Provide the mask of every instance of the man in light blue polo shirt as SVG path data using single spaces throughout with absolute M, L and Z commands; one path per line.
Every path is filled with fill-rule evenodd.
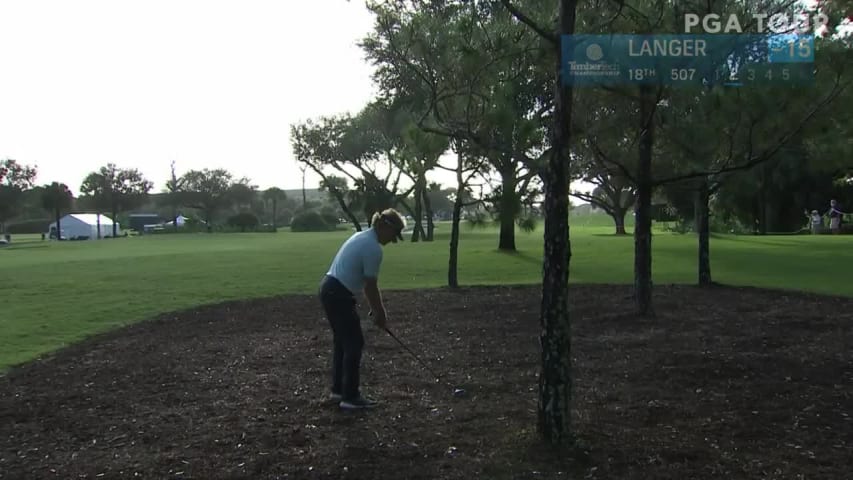
M 361 292 L 367 297 L 376 325 L 382 329 L 386 328 L 386 313 L 378 286 L 378 280 L 383 254 L 382 246 L 402 239 L 402 231 L 405 227 L 405 221 L 395 209 L 387 209 L 373 215 L 370 228 L 352 235 L 339 249 L 320 287 L 320 299 L 332 329 L 333 337 L 331 399 L 339 402 L 340 408 L 351 409 L 369 408 L 377 405 L 375 401 L 362 397 L 359 388 L 359 370 L 364 341 L 359 316 L 356 309 L 357 299 Z

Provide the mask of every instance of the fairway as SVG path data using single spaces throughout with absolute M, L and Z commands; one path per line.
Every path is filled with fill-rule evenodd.
M 0 368 L 21 363 L 91 335 L 169 311 L 228 300 L 267 297 L 284 293 L 314 293 L 329 262 L 348 232 L 320 233 L 293 233 L 282 231 L 276 234 L 191 234 L 120 238 L 113 240 L 59 243 L 28 239 L 0 250 L 0 272 L 7 301 L 0 323 Z M 791 289 L 853 297 L 853 285 L 842 265 L 853 265 L 853 253 L 847 237 L 817 236 L 714 236 L 710 242 L 713 280 L 726 284 Z M 497 250 L 497 230 L 463 227 L 460 248 L 459 278 L 462 285 L 533 284 L 541 281 L 542 232 L 517 232 L 517 253 L 502 253 Z M 572 218 L 570 282 L 630 284 L 633 273 L 633 236 L 615 236 L 606 216 Z M 446 286 L 449 223 L 438 224 L 435 242 L 414 244 L 408 241 L 385 248 L 381 287 L 388 290 Z M 656 231 L 653 242 L 653 268 L 655 284 L 693 284 L 696 280 L 696 237 Z M 395 302 L 393 294 L 387 297 L 390 315 L 408 308 Z

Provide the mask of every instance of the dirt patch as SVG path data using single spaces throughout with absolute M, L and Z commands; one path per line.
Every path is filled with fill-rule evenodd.
M 843 478 L 853 471 L 853 363 L 853 300 L 735 288 L 656 287 L 657 319 L 635 318 L 628 286 L 575 286 L 571 288 L 574 374 L 574 424 L 582 443 L 573 452 L 554 452 L 540 445 L 536 436 L 539 290 L 532 287 L 386 292 L 392 326 L 400 338 L 468 395 L 457 399 L 447 387 L 436 384 L 394 340 L 372 328 L 365 328 L 364 391 L 383 403 L 373 412 L 345 413 L 327 401 L 330 334 L 315 297 L 285 297 L 253 302 L 235 302 L 168 315 L 80 343 L 47 359 L 12 370 L 0 380 L 0 479 L 156 478 L 231 479 L 333 478 L 378 479 L 490 478 L 495 479 L 594 478 L 634 479 Z

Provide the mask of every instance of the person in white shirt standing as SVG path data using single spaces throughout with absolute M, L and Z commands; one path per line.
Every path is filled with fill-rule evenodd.
M 363 292 L 369 303 L 375 324 L 382 329 L 386 328 L 386 313 L 378 285 L 378 278 L 383 256 L 382 246 L 402 240 L 402 232 L 407 224 L 402 216 L 394 209 L 388 209 L 375 213 L 368 229 L 354 234 L 341 246 L 321 284 L 319 295 L 333 334 L 331 399 L 338 402 L 342 409 L 360 409 L 374 407 L 378 402 L 361 396 L 359 371 L 364 342 L 360 318 L 357 311 L 357 297 Z
M 844 213 L 838 207 L 837 201 L 833 199 L 830 203 L 830 210 L 826 213 L 830 218 L 830 228 L 833 234 L 840 234 L 841 230 L 841 224 Z

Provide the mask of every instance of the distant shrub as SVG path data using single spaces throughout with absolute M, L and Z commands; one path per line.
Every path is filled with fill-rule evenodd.
M 329 208 L 323 208 L 320 212 L 320 214 L 326 224 L 332 229 L 338 225 L 339 221 L 338 216 L 333 209 Z
M 335 229 L 336 219 L 333 224 L 329 222 L 321 214 L 315 211 L 309 211 L 300 213 L 293 217 L 290 227 L 293 232 L 309 232 L 330 231 Z
M 40 219 L 30 220 L 8 225 L 7 226 L 6 232 L 12 234 L 34 234 L 43 233 L 47 231 L 50 224 L 53 220 L 45 218 L 46 219 Z
M 487 228 L 494 225 L 494 219 L 489 215 L 485 213 L 480 211 L 476 211 L 467 217 L 467 221 L 468 225 L 472 228 Z
M 663 230 L 671 233 L 684 234 L 695 231 L 695 223 L 693 219 L 687 219 L 679 218 L 673 221 L 660 222 L 663 226 Z
M 240 229 L 242 233 L 248 230 L 254 230 L 260 223 L 258 218 L 253 214 L 248 212 L 244 212 L 232 216 L 228 218 L 227 223 L 231 227 Z
M 531 233 L 535 231 L 537 226 L 537 218 L 533 216 L 525 216 L 517 219 L 517 223 L 519 227 L 523 232 L 527 233 Z
M 291 223 L 294 213 L 292 209 L 285 208 L 278 212 L 277 213 L 277 219 L 276 219 L 278 226 L 287 226 Z

